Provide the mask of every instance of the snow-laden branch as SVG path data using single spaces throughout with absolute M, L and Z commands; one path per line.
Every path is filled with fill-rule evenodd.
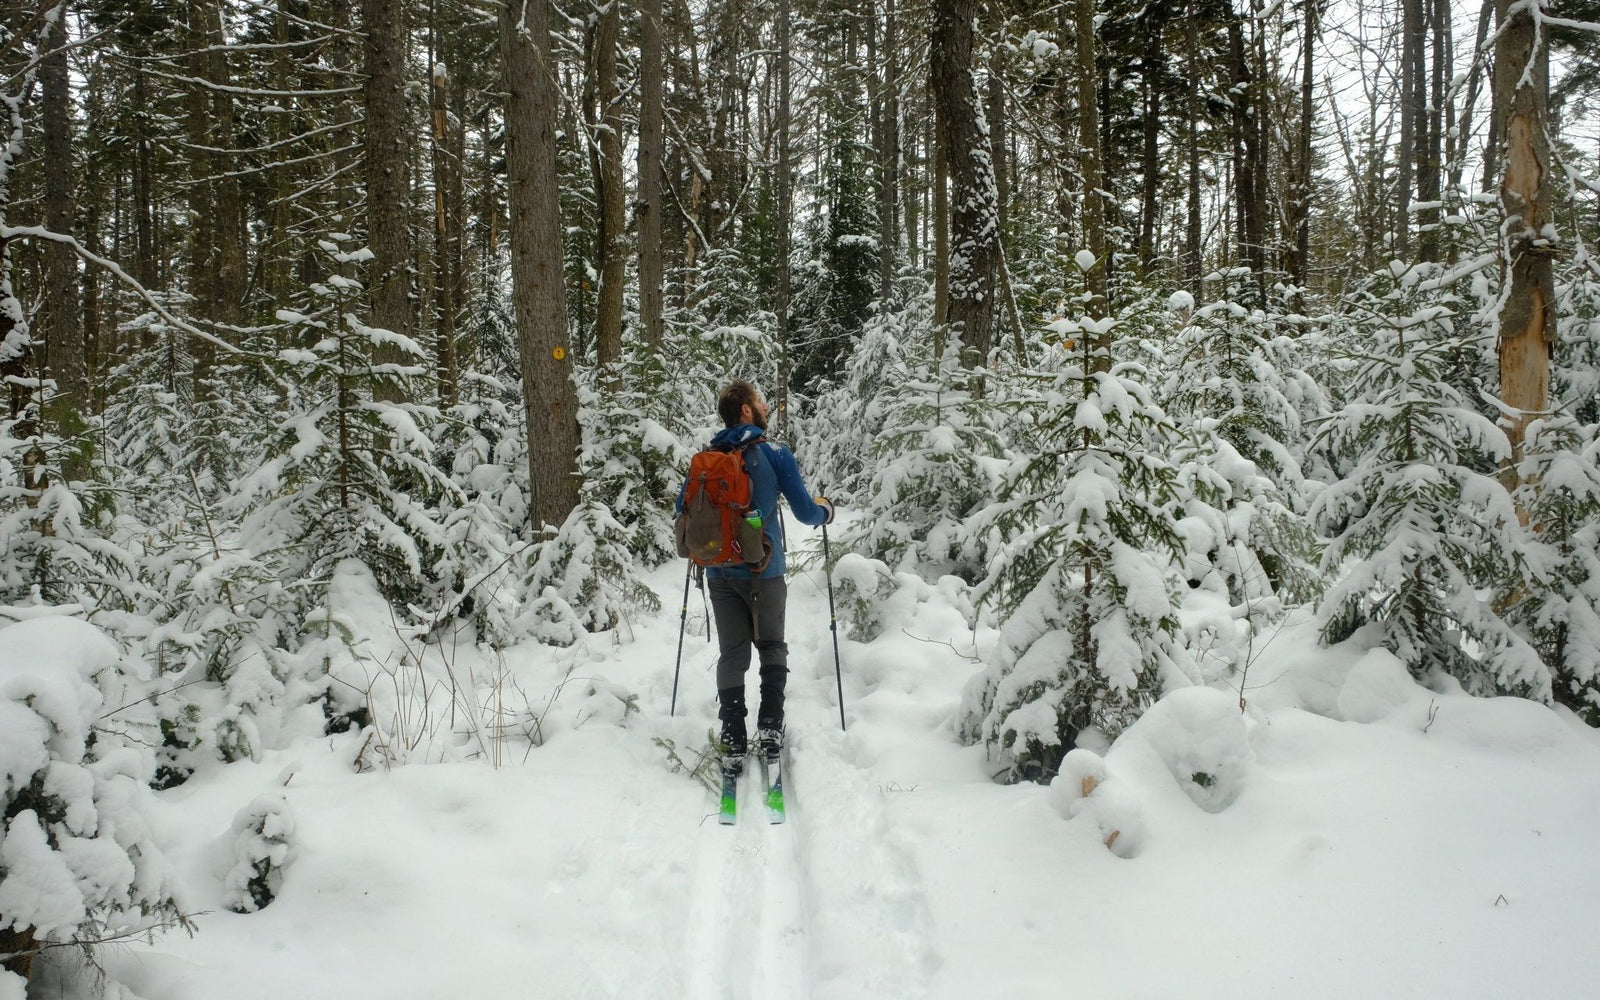
M 230 354 L 242 356 L 249 353 L 173 314 L 157 297 L 115 262 L 90 251 L 72 236 L 55 232 L 39 226 L 18 226 L 0 225 L 0 242 L 23 237 L 53 242 L 71 247 L 83 260 L 106 269 L 131 288 L 165 321 L 174 327 L 208 342 Z

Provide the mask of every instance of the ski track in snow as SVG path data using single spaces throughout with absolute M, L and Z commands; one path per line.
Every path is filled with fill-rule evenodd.
M 832 634 L 827 630 L 827 603 L 819 570 L 791 576 L 789 597 L 791 611 L 789 704 L 791 765 L 785 776 L 798 870 L 811 924 L 809 995 L 824 1000 L 881 1000 L 884 996 L 905 1000 L 928 996 L 938 960 L 930 946 L 931 918 L 921 878 L 908 845 L 891 820 L 881 783 L 858 762 L 849 733 L 840 731 Z M 846 705 L 867 694 L 846 684 Z M 810 674 L 795 684 L 796 674 Z
M 737 824 L 730 829 L 717 824 L 711 798 L 700 834 L 687 936 L 686 1000 L 879 1000 L 887 996 L 911 1000 L 928 996 L 940 962 L 931 944 L 932 919 L 911 843 L 891 818 L 881 783 L 862 763 L 847 733 L 841 732 L 825 591 L 814 573 L 790 576 L 789 752 L 785 772 L 787 822 L 771 825 L 765 807 L 761 768 L 752 762 L 741 781 Z M 847 691 L 847 700 L 871 692 Z
M 689 916 L 687 959 L 689 963 L 686 1000 L 805 1000 L 811 996 L 807 984 L 808 921 L 794 830 L 794 807 L 791 799 L 788 824 L 770 824 L 764 804 L 764 790 L 759 767 L 752 764 L 740 782 L 738 822 L 731 830 L 716 823 L 712 813 L 703 822 L 694 877 L 696 889 Z

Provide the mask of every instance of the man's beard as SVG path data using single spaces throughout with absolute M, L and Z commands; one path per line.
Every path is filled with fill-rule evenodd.
M 752 422 L 759 430 L 766 431 L 768 428 L 768 414 L 752 409 Z

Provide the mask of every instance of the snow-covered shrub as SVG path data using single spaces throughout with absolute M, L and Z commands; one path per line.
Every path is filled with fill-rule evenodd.
M 930 579 L 953 574 L 973 583 L 982 573 L 987 560 L 987 539 L 969 531 L 971 513 L 992 502 L 999 470 L 1004 465 L 1005 449 L 995 425 L 996 405 L 956 386 L 967 376 L 948 361 L 937 372 L 893 366 L 881 395 L 882 426 L 871 446 L 871 461 L 861 502 L 866 511 L 840 539 L 845 546 L 886 562 L 893 570 L 919 573 Z
M 604 505 L 590 502 L 577 506 L 554 537 L 537 543 L 520 557 L 523 565 L 524 611 L 515 624 L 519 633 L 545 643 L 565 646 L 576 642 L 583 633 L 617 628 L 639 611 L 654 613 L 660 609 L 659 597 L 638 575 L 637 565 L 627 546 L 628 533 Z
M 884 604 L 898 591 L 898 583 L 887 565 L 878 560 L 870 559 L 853 552 L 843 552 L 831 568 L 837 617 L 844 624 L 847 636 L 859 642 L 871 642 L 883 633 Z
M 1380 641 L 1421 677 L 1436 669 L 1452 674 L 1472 693 L 1513 693 L 1548 700 L 1551 678 L 1533 648 L 1515 632 L 1489 598 L 1487 587 L 1513 588 L 1526 574 L 1527 541 L 1509 492 L 1491 470 L 1510 453 L 1505 433 L 1464 398 L 1450 379 L 1474 347 L 1456 328 L 1458 300 L 1448 287 L 1424 281 L 1424 269 L 1395 263 L 1368 308 L 1379 321 L 1356 370 L 1360 393 L 1329 420 L 1317 437 L 1331 453 L 1342 458 L 1342 477 L 1318 497 L 1310 513 L 1330 538 L 1322 568 L 1334 581 L 1321 612 L 1325 640 L 1340 641 L 1368 622 L 1377 625 Z
M 932 350 L 924 347 L 932 315 L 931 294 L 913 298 L 899 311 L 877 313 L 868 321 L 841 378 L 818 393 L 814 413 L 801 423 L 795 442 L 795 453 L 804 457 L 806 475 L 831 497 L 861 503 L 878 462 L 873 453 L 890 403 L 885 391 L 897 380 L 904 378 L 909 367 L 928 362 Z
M 114 643 L 94 627 L 74 618 L 43 615 L 0 629 L 0 953 L 21 954 L 7 964 L 16 971 L 30 964 L 34 946 L 70 942 L 88 945 L 134 930 L 164 926 L 182 920 L 169 885 L 169 870 L 146 817 L 153 758 L 138 739 L 120 735 L 140 727 L 121 713 L 141 699 L 143 686 Z
M 301 330 L 304 345 L 280 351 L 288 400 L 263 464 L 239 481 L 230 505 L 242 515 L 241 543 L 259 552 L 273 551 L 281 578 L 302 587 L 327 580 L 334 566 L 347 557 L 359 558 L 372 567 L 387 596 L 396 601 L 426 597 L 430 585 L 425 574 L 443 537 L 431 508 L 453 485 L 429 460 L 433 445 L 428 432 L 439 416 L 435 407 L 418 402 L 409 380 L 425 371 L 423 347 L 407 337 L 365 325 L 353 311 L 360 298 L 361 285 L 337 272 L 313 287 L 319 307 L 305 312 L 280 310 L 279 318 Z M 346 252 L 325 241 L 322 246 L 340 272 L 370 259 L 369 250 Z M 381 345 L 393 346 L 410 359 L 409 364 L 380 364 L 374 359 Z M 314 586 L 301 593 L 314 602 Z
M 1110 752 L 1113 762 L 1140 743 L 1154 753 L 1183 794 L 1206 812 L 1221 812 L 1242 792 L 1253 758 L 1245 719 L 1234 694 L 1201 686 L 1175 690 L 1159 700 L 1125 733 Z
M 1141 714 L 1166 682 L 1193 677 L 1176 639 L 1179 627 L 1173 562 L 1184 550 L 1174 517 L 1178 472 L 1166 458 L 1175 430 L 1141 381 L 1142 371 L 1126 364 L 1105 372 L 1086 370 L 1076 360 L 1061 359 L 1060 369 L 1013 413 L 1012 428 L 1037 448 L 1008 474 L 997 502 L 977 515 L 977 528 L 997 530 L 1006 539 L 978 592 L 1004 614 L 998 660 L 968 683 L 959 717 L 960 735 L 969 742 L 983 742 L 1004 778 L 1048 781 L 1080 732 L 1092 727 L 1113 738 Z
M 1182 462 L 1189 505 L 1211 508 L 1212 515 L 1192 508 L 1189 514 L 1209 523 L 1215 541 L 1207 548 L 1216 572 L 1226 580 L 1234 603 L 1282 598 L 1285 604 L 1304 603 L 1320 591 L 1315 540 L 1303 515 L 1308 489 L 1301 462 L 1306 419 L 1325 416 L 1326 404 L 1321 390 L 1298 365 L 1300 350 L 1295 341 L 1276 333 L 1283 318 L 1239 305 L 1231 296 L 1205 305 L 1188 315 L 1193 304 L 1185 292 L 1172 296 L 1172 308 L 1185 323 L 1165 347 L 1163 363 L 1168 374 L 1162 389 L 1163 408 L 1188 431 Z
M 605 506 L 625 532 L 622 542 L 646 566 L 656 566 L 677 557 L 672 524 L 674 505 L 692 451 L 682 443 L 692 436 L 693 424 L 687 418 L 686 393 L 673 384 L 672 373 L 654 352 L 626 366 L 622 379 L 613 385 L 589 374 L 580 377 L 580 468 L 583 477 L 582 500 Z
M 1534 534 L 1541 573 L 1516 581 L 1517 586 L 1501 591 L 1500 600 L 1509 607 L 1507 617 L 1527 633 L 1551 674 L 1553 699 L 1574 709 L 1593 725 L 1600 726 L 1600 426 L 1581 425 L 1567 416 L 1533 421 L 1528 427 L 1516 498 Z
M 286 871 L 294 858 L 295 820 L 283 794 L 271 793 L 258 796 L 236 814 L 229 831 L 232 847 L 233 864 L 226 876 L 224 904 L 238 914 L 254 912 L 270 904 L 278 895 Z

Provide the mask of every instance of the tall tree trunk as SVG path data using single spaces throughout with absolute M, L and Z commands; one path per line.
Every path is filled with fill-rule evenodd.
M 1004 82 L 1000 75 L 997 61 L 992 60 L 987 85 L 986 106 L 987 126 L 989 133 L 989 158 L 993 169 L 996 197 L 995 223 L 996 227 L 995 256 L 997 277 L 1005 277 L 999 286 L 1002 291 L 1009 286 L 1009 279 L 1005 272 L 1004 247 L 1008 226 L 1008 209 L 1011 198 L 1011 182 L 1008 155 Z M 998 323 L 1002 316 L 1009 322 L 1009 313 L 995 308 L 993 289 L 997 287 L 991 283 L 991 322 Z M 997 339 L 1002 330 L 996 329 L 990 339 Z M 1020 333 L 1013 327 L 1013 334 Z
M 1481 4 L 1464 97 L 1456 127 L 1450 135 L 1447 156 L 1450 189 L 1460 189 L 1466 161 L 1466 151 L 1471 133 L 1473 112 L 1480 89 L 1486 60 L 1482 56 L 1488 37 L 1488 31 L 1494 16 L 1495 0 L 1484 0 Z
M 950 175 L 952 194 L 947 320 L 962 339 L 962 362 L 967 369 L 984 366 L 991 346 L 998 233 L 998 209 L 993 167 L 989 160 L 985 125 L 978 113 L 979 101 L 972 79 L 974 0 L 934 0 L 931 73 L 939 127 Z
M 1419 256 L 1424 261 L 1438 260 L 1440 241 L 1439 225 L 1441 214 L 1438 205 L 1441 192 L 1441 166 L 1443 135 L 1442 110 L 1445 100 L 1446 76 L 1450 68 L 1445 64 L 1445 36 L 1450 31 L 1448 0 L 1422 0 L 1424 4 L 1425 29 L 1419 48 L 1424 55 L 1431 40 L 1431 58 L 1418 64 L 1423 77 L 1419 84 L 1423 115 L 1418 124 L 1419 144 L 1417 170 L 1418 199 L 1426 206 L 1418 212 Z
M 187 188 L 189 224 L 185 266 L 188 290 L 201 314 L 217 318 L 221 301 L 217 270 L 220 244 L 215 199 L 220 158 L 209 150 L 220 143 L 214 143 L 209 82 L 212 61 L 204 50 L 210 21 L 204 0 L 190 0 L 187 11 L 189 31 L 195 50 L 186 60 L 194 80 L 186 93 L 187 116 L 186 125 L 192 168 Z M 216 356 L 214 344 L 198 339 L 190 345 L 194 364 L 191 375 L 193 398 L 201 412 L 210 409 L 215 397 L 212 373 Z
M 913 267 L 923 267 L 923 241 L 921 228 L 927 221 L 920 210 L 928 186 L 926 170 L 931 166 L 925 155 L 919 155 L 919 130 L 913 128 L 905 131 L 905 144 L 902 148 L 904 161 L 900 167 L 904 225 L 908 263 Z M 915 110 L 906 112 L 906 121 L 915 120 Z
M 216 221 L 212 197 L 215 189 L 216 158 L 211 151 L 210 90 L 207 86 L 210 62 L 204 50 L 207 20 L 204 0 L 189 0 L 187 12 L 189 34 L 195 51 L 186 57 L 187 68 L 193 79 L 185 96 L 185 124 L 191 167 L 187 190 L 188 226 L 185 268 L 189 294 L 194 298 L 197 310 L 204 315 L 213 316 L 217 305 L 215 281 Z M 198 367 L 209 367 L 203 360 Z
M 1498 133 L 1504 137 L 1504 171 L 1500 184 L 1500 201 L 1503 214 L 1504 265 L 1509 272 L 1509 287 L 1499 313 L 1499 358 L 1502 402 L 1516 414 L 1509 423 L 1513 468 L 1522 455 L 1526 425 L 1549 409 L 1549 383 L 1552 348 L 1557 338 L 1553 268 L 1555 245 L 1553 233 L 1551 159 L 1547 132 L 1548 68 L 1547 38 L 1538 32 L 1527 5 L 1512 0 L 1497 0 L 1498 37 L 1495 48 L 1494 73 L 1495 104 L 1502 123 Z
M 1156 226 L 1159 208 L 1159 183 L 1161 175 L 1159 142 L 1161 126 L 1161 80 L 1165 65 L 1163 41 L 1167 12 L 1166 4 L 1154 3 L 1147 7 L 1144 19 L 1145 41 L 1141 78 L 1144 106 L 1142 165 L 1143 183 L 1140 240 L 1140 261 L 1143 274 L 1148 278 L 1154 266 L 1156 257 Z
M 899 98 L 897 22 L 895 0 L 886 0 L 884 46 L 883 109 L 880 133 L 879 158 L 879 298 L 887 302 L 891 294 L 899 234 L 900 109 Z
M 1097 317 L 1104 316 L 1108 307 L 1106 273 L 1105 209 L 1101 192 L 1103 188 L 1101 137 L 1097 93 L 1098 73 L 1094 32 L 1095 0 L 1075 0 L 1073 7 L 1077 55 L 1080 167 L 1083 183 L 1082 221 L 1085 246 L 1096 262 L 1083 276 L 1091 299 L 1089 307 L 1091 314 Z M 1109 338 L 1101 337 L 1091 342 L 1091 366 L 1098 371 L 1110 370 Z
M 1396 232 L 1398 252 L 1403 259 L 1410 253 L 1411 220 L 1413 195 L 1422 148 L 1425 144 L 1425 95 L 1426 91 L 1424 62 L 1426 27 L 1423 9 L 1427 0 L 1401 0 L 1402 23 L 1400 117 L 1400 147 L 1398 151 L 1397 213 Z
M 621 11 L 617 0 L 610 0 L 597 16 L 594 35 L 593 94 L 599 106 L 592 150 L 596 167 L 596 183 L 601 209 L 598 230 L 598 242 L 600 282 L 597 297 L 595 336 L 597 363 L 603 367 L 615 366 L 621 360 L 623 287 L 627 256 L 622 158 L 622 116 L 617 73 L 617 50 Z
M 1200 114 L 1200 89 L 1201 63 L 1194 0 L 1186 3 L 1185 40 L 1188 68 L 1188 83 L 1186 97 L 1187 209 L 1184 262 L 1185 283 L 1190 292 L 1198 298 L 1201 293 L 1202 195 L 1200 153 L 1197 122 Z
M 371 325 L 406 337 L 413 334 L 411 295 L 411 241 L 408 223 L 410 142 L 406 119 L 405 70 L 407 49 L 406 0 L 361 0 L 364 27 L 366 139 L 364 147 L 369 248 L 375 257 L 368 274 Z M 374 352 L 379 364 L 397 364 L 404 360 L 398 347 L 385 343 Z M 392 399 L 395 392 L 385 382 L 380 388 L 380 396 Z
M 1307 0 L 1304 13 L 1301 61 L 1299 141 L 1294 164 L 1292 202 L 1292 216 L 1295 243 L 1290 269 L 1290 280 L 1298 287 L 1305 288 L 1308 280 L 1310 241 L 1310 218 L 1315 94 L 1314 65 L 1315 43 L 1319 35 L 1318 2 Z
M 934 149 L 932 185 L 932 218 L 934 249 L 934 298 L 935 356 L 942 359 L 945 343 L 945 327 L 949 320 L 950 232 L 949 215 L 948 170 L 945 140 L 936 126 L 931 139 Z
M 267 299 L 273 302 L 286 302 L 292 291 L 294 254 L 293 250 L 291 198 L 293 172 L 286 167 L 275 171 L 271 182 L 273 197 L 270 213 L 269 238 L 262 252 L 266 254 L 263 284 Z M 289 47 L 292 0 L 277 0 L 274 6 L 273 25 L 273 39 L 278 48 L 272 59 L 272 85 L 279 90 L 291 90 L 294 69 Z M 276 115 L 270 134 L 275 142 L 287 144 L 294 133 L 290 115 Z
M 1228 13 L 1228 36 L 1234 83 L 1233 104 L 1233 121 L 1235 132 L 1235 207 L 1238 214 L 1238 237 L 1241 251 L 1259 287 L 1265 271 L 1265 239 L 1262 215 L 1263 202 L 1260 187 L 1265 181 L 1258 173 L 1262 158 L 1260 81 L 1256 79 L 1247 50 L 1243 29 L 1243 17 L 1230 7 Z
M 145 74 L 136 69 L 133 90 L 133 115 L 135 126 L 132 189 L 135 257 L 133 270 L 136 278 L 148 288 L 158 285 L 159 265 L 155 243 L 152 146 L 149 134 L 150 122 L 148 87 Z
M 776 122 L 777 140 L 777 228 L 776 241 L 777 287 L 775 299 L 780 355 L 778 398 L 778 427 L 780 436 L 787 435 L 789 383 L 792 377 L 791 332 L 791 273 L 790 266 L 793 187 L 793 170 L 791 140 L 792 87 L 791 71 L 792 47 L 789 0 L 778 0 L 778 68 L 779 74 Z
M 638 257 L 640 321 L 645 342 L 654 350 L 659 350 L 663 337 L 663 243 L 662 226 L 664 206 L 662 195 L 663 115 L 663 63 L 661 33 L 661 0 L 643 0 L 640 6 L 641 46 L 638 169 L 638 200 L 639 236 Z
M 214 291 L 216 310 L 213 314 L 222 323 L 232 325 L 241 322 L 247 281 L 246 274 L 247 233 L 240 180 L 232 170 L 223 169 L 212 179 L 216 242 Z M 205 42 L 208 48 L 206 74 L 213 83 L 221 85 L 211 93 L 211 145 L 225 149 L 235 148 L 237 128 L 233 94 L 225 88 L 233 83 L 228 60 L 221 4 L 209 3 L 205 11 Z
M 78 290 L 78 257 L 70 247 L 50 241 L 42 247 L 45 271 L 44 287 L 46 311 L 41 331 L 51 376 L 56 380 L 56 393 L 48 412 L 55 430 L 67 435 L 81 430 L 91 409 L 89 380 L 82 336 Z M 73 235 L 75 179 L 65 3 L 40 43 L 47 52 L 38 70 L 42 93 L 44 212 L 46 228 L 65 235 Z M 83 461 L 69 461 L 68 478 L 82 478 L 88 469 Z
M 500 20 L 506 84 L 506 159 L 514 312 L 519 334 L 519 350 L 526 405 L 531 489 L 530 518 L 534 530 L 563 524 L 578 502 L 576 394 L 570 371 L 567 318 L 563 284 L 562 228 L 557 193 L 556 132 L 558 108 L 547 4 L 538 0 L 512 0 L 501 9 Z
M 457 277 L 452 266 L 459 254 L 459 231 L 456 226 L 455 196 L 457 187 L 454 177 L 460 170 L 450 151 L 449 72 L 446 62 L 434 61 L 430 73 L 430 104 L 432 124 L 431 158 L 435 207 L 435 365 L 439 404 L 443 409 L 453 406 L 458 399 L 459 367 L 456 349 Z M 439 31 L 436 6 L 434 28 Z

